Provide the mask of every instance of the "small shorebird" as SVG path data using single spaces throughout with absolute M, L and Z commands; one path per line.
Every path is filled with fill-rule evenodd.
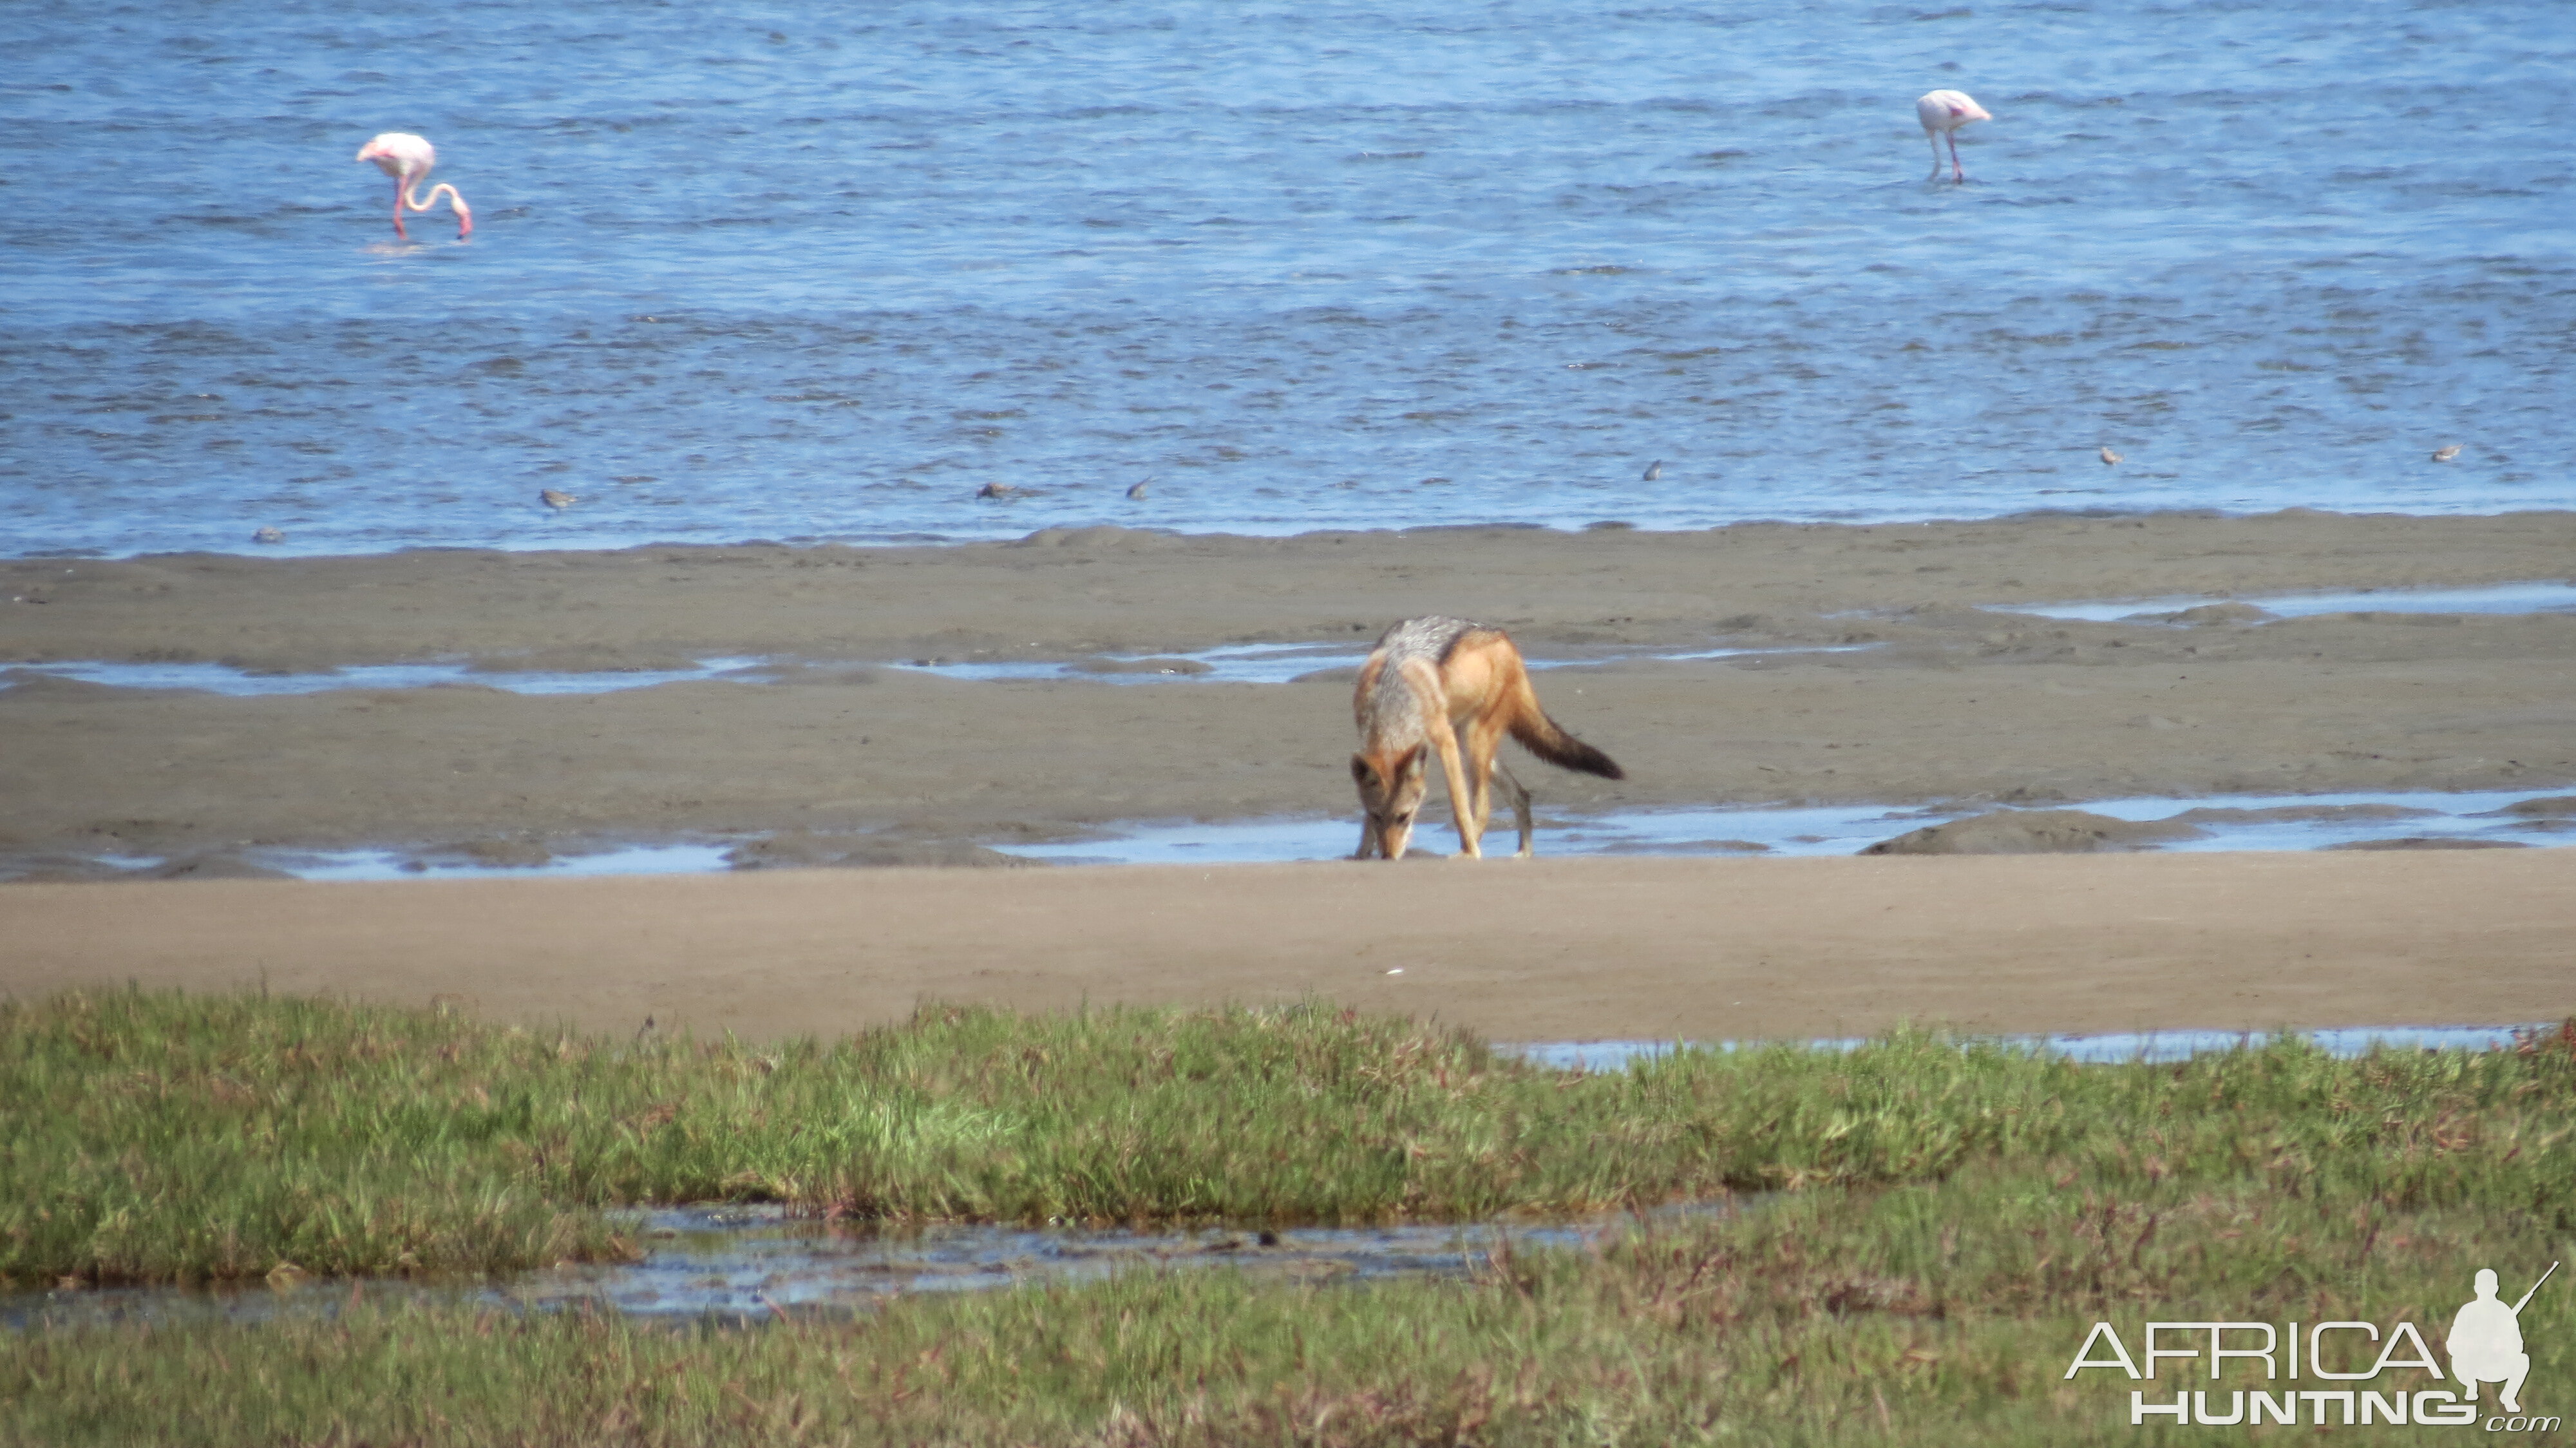
M 1006 499 L 1018 493 L 1020 489 L 1008 484 L 989 482 L 977 489 L 975 497 L 979 499 Z
M 1153 480 L 1150 476 L 1137 482 L 1127 489 L 1125 496 L 1130 500 L 1143 500 L 1148 495 L 1148 484 Z
M 2125 460 L 2124 456 L 2107 445 L 2100 447 L 2099 456 L 2101 461 L 2106 465 L 2115 465 Z
M 1659 459 L 1653 462 L 1647 467 L 1642 475 L 1641 481 L 1651 482 L 1659 481 L 1662 475 L 1663 461 Z
M 263 544 L 274 544 L 284 542 L 285 534 L 274 526 L 263 526 L 255 531 L 252 541 Z
M 398 237 L 408 240 L 403 220 L 406 207 L 416 214 L 432 211 L 442 194 L 448 199 L 459 222 L 459 240 L 469 237 L 473 226 L 470 209 L 453 186 L 443 182 L 431 190 L 424 201 L 417 196 L 417 189 L 436 164 L 436 150 L 425 138 L 407 133 L 381 133 L 359 150 L 354 160 L 371 161 L 396 181 L 393 220 Z
M 578 496 L 549 488 L 540 490 L 540 501 L 549 508 L 559 511 L 568 508 L 579 500 Z
M 2437 462 L 2448 462 L 2454 460 L 2462 450 L 2461 444 L 2448 444 L 2434 451 L 2430 456 L 2430 460 Z
M 1925 94 L 1917 102 L 1918 117 L 1933 151 L 1934 163 L 1929 179 L 1938 179 L 1942 138 L 1948 137 L 1955 181 L 1964 183 L 1964 172 L 1959 161 L 1955 140 L 1956 129 L 1973 122 L 1992 119 L 1991 115 L 1963 91 L 1940 89 Z

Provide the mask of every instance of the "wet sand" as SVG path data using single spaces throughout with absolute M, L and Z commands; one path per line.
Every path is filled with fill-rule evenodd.
M 791 661 L 785 683 L 693 682 L 589 696 L 525 696 L 473 685 L 250 698 L 114 689 L 23 673 L 0 696 L 0 850 L 170 853 L 269 844 L 422 846 L 473 840 L 668 839 L 693 833 L 880 830 L 906 838 L 1053 838 L 1103 820 L 1348 811 L 1348 683 L 1118 685 L 1077 680 L 979 684 L 874 666 L 913 658 L 1068 659 L 1259 641 L 1367 641 L 1392 618 L 1441 610 L 1502 624 L 1535 656 L 1589 649 L 1875 643 L 1861 652 L 1687 663 L 1632 662 L 1540 676 L 1550 712 L 1628 767 L 1624 784 L 1529 767 L 1544 809 L 1575 812 L 1674 804 L 1994 799 L 2034 803 L 2145 795 L 2544 787 L 2576 780 L 2576 616 L 2369 615 L 2155 629 L 1987 614 L 1977 603 L 2562 579 L 2576 555 L 2576 513 L 2490 519 L 2145 517 L 1843 528 L 1757 524 L 1691 535 L 1486 530 L 1259 539 L 1044 533 L 1020 545 L 890 549 L 656 548 L 609 554 L 437 552 L 308 561 L 199 556 L 0 564 L 0 612 L 0 660 L 212 660 L 286 671 L 455 657 L 487 670 L 655 668 L 723 655 Z
M 1667 805 L 1991 800 L 2034 805 L 2150 795 L 2555 788 L 2576 782 L 2576 617 L 2371 614 L 2154 628 L 1995 615 L 1976 604 L 2472 585 L 2567 577 L 2576 513 L 2433 520 L 2292 513 L 2253 517 L 2061 518 L 1864 528 L 1750 524 L 1696 535 L 1478 529 L 1245 540 L 1089 530 L 958 548 L 655 547 L 611 554 L 450 552 L 307 560 L 196 556 L 0 563 L 0 660 L 219 661 L 270 671 L 457 658 L 482 671 L 659 669 L 719 655 L 784 661 L 781 683 L 686 682 L 608 694 L 525 696 L 473 684 L 248 698 L 107 688 L 21 672 L 0 695 L 0 868 L 107 853 L 206 857 L 283 846 L 475 847 L 507 859 L 615 842 L 866 831 L 878 857 L 1065 836 L 1116 819 L 1350 813 L 1348 683 L 963 682 L 883 666 L 910 659 L 1068 660 L 1249 642 L 1366 642 L 1390 619 L 1441 610 L 1502 624 L 1535 656 L 1621 649 L 1873 644 L 1857 652 L 1555 669 L 1537 678 L 1550 713 L 1628 768 L 1624 783 L 1524 766 L 1546 816 Z M 1413 892 L 1457 939 L 1534 935 L 1488 1011 L 1497 1031 L 1530 1035 L 1824 1032 L 1918 1014 L 2007 1029 L 2469 1021 L 2552 1014 L 2567 1003 L 2462 995 L 2455 982 L 2506 969 L 2488 950 L 2489 880 L 2554 878 L 2556 851 L 2283 864 L 2372 886 L 2308 885 L 2348 967 L 2378 934 L 2417 930 L 2413 959 L 2453 984 L 2365 992 L 2287 985 L 2233 1015 L 2159 1016 L 2149 1001 L 2209 1002 L 2291 967 L 2268 904 L 2194 915 L 2203 970 L 2121 986 L 2103 1012 L 2029 982 L 2118 956 L 2064 942 L 2134 931 L 2116 911 L 2032 959 L 2009 1015 L 1961 951 L 2000 950 L 2045 901 L 2048 871 L 2221 869 L 2150 858 L 1994 861 L 1988 920 L 1851 959 L 1790 947 L 1851 899 L 1933 861 L 1577 861 L 1462 868 L 1508 914 L 1523 882 L 1566 879 L 1558 925 L 1456 904 L 1451 878 L 1358 883 L 1337 866 L 1281 875 L 1282 949 L 1224 944 L 1247 933 L 1212 907 L 1207 943 L 1130 941 L 1120 920 L 1188 919 L 1192 872 L 1034 871 L 595 882 L 22 886 L 0 893 L 0 939 L 18 940 L 42 901 L 49 953 L 4 952 L 0 989 L 81 979 L 238 979 L 253 959 L 306 961 L 305 983 L 425 1000 L 419 953 L 456 931 L 421 902 L 464 899 L 521 933 L 469 933 L 497 973 L 544 954 L 555 994 L 464 984 L 490 1010 L 632 1028 L 666 978 L 683 1020 L 769 1032 L 803 1021 L 816 983 L 778 961 L 837 958 L 858 1019 L 981 990 L 984 970 L 1031 1004 L 1165 991 L 1195 999 L 1315 989 L 1364 1004 L 1412 1003 L 1332 973 L 1391 926 L 1337 906 L 1352 890 Z M 1654 1003 L 1719 916 L 1697 902 L 1738 890 L 1752 909 L 1796 867 L 1826 871 L 1781 923 L 1770 959 L 1807 994 L 1742 1028 L 1715 1014 L 1662 1024 L 1547 981 L 1556 970 L 1646 972 L 1585 988 Z M 128 917 L 248 890 L 231 931 L 292 920 L 188 968 L 131 940 Z M 689 900 L 728 928 L 690 938 L 711 984 L 692 995 L 678 963 L 628 978 L 659 945 L 629 924 L 660 899 Z M 981 902 L 1064 891 L 1121 899 L 1123 914 L 1070 914 L 1053 936 L 987 940 Z M 1902 962 L 1955 937 L 1955 983 L 1936 989 Z M 1675 921 L 1668 943 L 1623 942 L 1641 910 Z M 1272 889 L 1263 870 L 1217 873 L 1224 899 Z M 836 913 L 863 898 L 908 923 Z
M 685 877 L 334 883 L 252 881 L 22 886 L 0 893 L 0 992 L 22 996 L 68 987 L 245 985 L 419 1006 L 442 1000 L 491 1019 L 631 1034 L 645 1025 L 764 1038 L 837 1033 L 904 1018 L 921 1001 L 983 1002 L 1044 1011 L 1115 1002 L 1278 1003 L 1307 997 L 1434 1017 L 1504 1040 L 1804 1038 L 1874 1032 L 1908 1019 L 2002 1032 L 2532 1022 L 2576 1011 L 2566 954 L 2576 850 L 2421 855 L 2263 854 L 1753 860 L 1607 859 L 986 871 L 887 869 Z

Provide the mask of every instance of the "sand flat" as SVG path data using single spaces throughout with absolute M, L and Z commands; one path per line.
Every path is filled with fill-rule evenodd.
M 2343 517 L 2297 510 L 2265 516 L 2053 517 L 1879 527 L 1761 524 L 1679 534 L 1470 529 L 1252 539 L 1076 529 L 959 548 L 649 547 L 602 554 L 445 551 L 322 560 L 191 556 L 0 562 L 0 662 L 204 660 L 282 671 L 448 659 L 476 671 L 665 669 L 710 656 L 776 660 L 777 682 L 679 682 L 602 694 L 528 696 L 478 684 L 246 697 L 105 687 L 19 670 L 0 692 L 0 863 L 359 846 L 524 860 L 599 843 L 863 836 L 883 859 L 1070 836 L 1117 820 L 1351 816 L 1349 683 L 969 682 L 887 666 L 919 657 L 1073 661 L 1261 642 L 1362 646 L 1391 619 L 1437 610 L 1500 623 L 1536 657 L 1733 646 L 1846 650 L 1546 670 L 1536 680 L 1549 712 L 1627 767 L 1619 783 L 1523 763 L 1544 820 L 1668 805 L 2012 803 L 2368 791 L 2576 789 L 2576 617 L 2355 613 L 2269 622 L 2236 611 L 2196 626 L 2070 621 L 1984 611 L 1978 604 L 2480 585 L 2566 577 L 2576 512 L 2488 518 Z M 766 1036 L 895 1020 L 920 1000 L 1283 1000 L 1304 994 L 1432 1013 L 1506 1038 L 1818 1036 L 1925 1018 L 1989 1030 L 2507 1022 L 2568 1011 L 2576 851 L 1913 860 L 1544 859 L 1534 864 L 821 872 L 702 878 L 16 884 L 0 890 L 0 989 L 255 982 L 415 1003 L 454 994 L 492 1017 L 631 1031 L 645 1019 Z
M 1806 1038 L 1874 1032 L 1907 1020 L 2009 1032 L 2527 1022 L 2576 1012 L 2567 952 L 2576 850 L 2412 855 L 2242 854 L 1764 860 L 1602 859 L 981 871 L 893 869 L 677 877 L 334 883 L 250 881 L 27 885 L 0 892 L 0 993 L 23 997 L 69 988 L 242 986 L 418 1006 L 443 998 L 490 1019 L 625 1033 L 644 1024 L 765 1038 L 834 1034 L 902 1019 L 924 1000 L 1069 1010 L 1085 1003 L 1275 1003 L 1305 998 L 1428 1015 L 1505 1040 Z
M 1173 536 L 1108 529 L 954 548 L 651 547 L 607 554 L 436 552 L 326 559 L 17 560 L 1 572 L 0 602 L 0 661 L 193 659 L 288 670 L 449 659 L 483 671 L 664 669 L 703 657 L 763 657 L 785 665 L 779 683 L 680 682 L 605 694 L 529 696 L 477 684 L 256 697 L 109 688 L 20 671 L 0 694 L 0 855 L 177 854 L 264 845 L 430 847 L 482 840 L 659 840 L 784 830 L 869 831 L 912 841 L 1054 839 L 1107 821 L 1349 812 L 1349 683 L 1135 685 L 1081 678 L 979 684 L 883 666 L 920 657 L 1069 661 L 1263 641 L 1363 646 L 1394 618 L 1443 611 L 1504 625 L 1534 657 L 1728 646 L 1849 650 L 1546 671 L 1538 689 L 1552 715 L 1627 767 L 1624 783 L 1528 768 L 1542 809 L 1573 813 L 1689 805 L 1993 800 L 2041 804 L 2119 797 L 2553 787 L 2576 783 L 2576 616 L 2354 615 L 2187 627 L 2075 622 L 1983 611 L 1998 602 L 2481 584 L 2564 576 L 2576 551 L 2576 512 L 2491 518 L 2147 516 L 1862 527 L 1754 524 L 1683 535 L 1472 529 L 1271 539 Z

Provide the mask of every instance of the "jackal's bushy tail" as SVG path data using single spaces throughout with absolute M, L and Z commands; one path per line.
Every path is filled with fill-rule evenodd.
M 1515 740 L 1540 758 L 1559 767 L 1616 780 L 1624 779 L 1624 770 L 1607 755 L 1567 733 L 1544 713 L 1525 675 L 1518 682 L 1518 699 L 1508 731 Z

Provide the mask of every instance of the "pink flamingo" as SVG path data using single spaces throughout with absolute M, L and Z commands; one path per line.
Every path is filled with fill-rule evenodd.
M 1964 184 L 1964 172 L 1960 165 L 1954 135 L 1958 128 L 1972 122 L 1992 119 L 1991 115 L 1963 91 L 1939 89 L 1922 96 L 1917 103 L 1918 117 L 1932 147 L 1934 165 L 1929 179 L 1937 179 L 1941 154 L 1941 139 L 1948 137 L 1955 180 Z
M 453 186 L 442 182 L 430 191 L 425 201 L 414 194 L 437 162 L 434 147 L 423 137 L 406 133 L 380 133 L 358 151 L 355 160 L 373 162 L 396 181 L 393 221 L 398 237 L 408 240 L 403 219 L 406 207 L 417 214 L 432 211 L 442 194 L 448 199 L 460 224 L 459 239 L 471 236 L 472 222 L 471 210 Z

